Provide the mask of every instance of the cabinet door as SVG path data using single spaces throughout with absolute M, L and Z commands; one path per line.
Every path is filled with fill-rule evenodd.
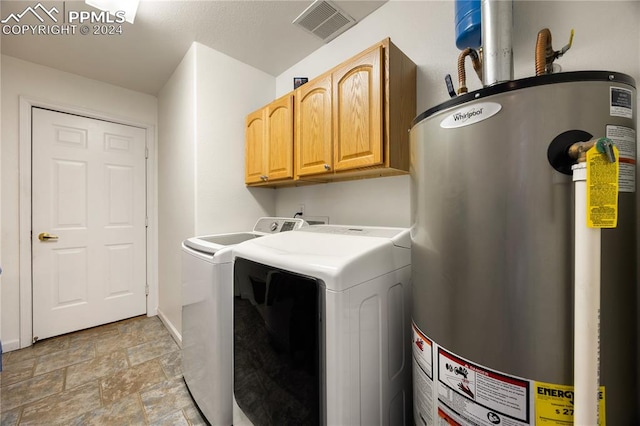
M 329 172 L 332 166 L 332 151 L 331 74 L 305 84 L 296 90 L 296 132 L 295 143 L 296 175 L 301 176 Z
M 282 179 L 293 178 L 293 96 L 289 95 L 279 99 L 268 105 L 266 109 L 267 131 L 267 176 L 269 181 Z
M 266 178 L 266 148 L 265 144 L 266 132 L 264 114 L 265 109 L 261 109 L 248 115 L 246 119 L 245 138 L 245 183 L 249 184 L 264 181 Z
M 382 107 L 383 85 L 383 74 L 382 70 L 383 56 L 383 49 L 381 45 L 355 58 L 337 69 L 333 72 L 334 156 L 334 167 L 336 171 L 372 166 L 381 164 L 383 160 L 383 111 Z

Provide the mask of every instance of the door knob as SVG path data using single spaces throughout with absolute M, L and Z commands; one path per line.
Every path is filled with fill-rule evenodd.
M 58 236 L 48 234 L 44 232 L 39 234 L 38 239 L 41 241 L 57 240 L 58 238 Z

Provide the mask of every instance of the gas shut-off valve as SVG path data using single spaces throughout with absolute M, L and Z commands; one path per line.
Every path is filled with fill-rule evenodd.
M 604 137 L 599 138 L 585 131 L 576 129 L 563 132 L 555 137 L 550 144 L 548 148 L 547 155 L 550 165 L 557 171 L 567 175 L 573 175 L 572 166 L 577 163 L 585 163 L 588 150 L 595 146 L 598 152 L 605 155 L 609 163 L 616 163 L 616 156 L 614 148 L 615 144 L 611 139 Z
M 535 64 L 536 76 L 547 74 L 551 74 L 553 71 L 553 62 L 557 59 L 561 57 L 571 48 L 575 31 L 572 29 L 570 33 L 570 37 L 567 45 L 555 52 L 552 47 L 552 38 L 550 30 L 547 27 L 538 32 L 535 51 Z
M 586 161 L 586 154 L 588 150 L 595 146 L 597 151 L 602 154 L 605 154 L 609 162 L 613 163 L 616 161 L 614 149 L 613 150 L 614 144 L 612 140 L 604 137 L 584 142 L 577 142 L 571 145 L 568 150 L 568 156 L 580 163 Z

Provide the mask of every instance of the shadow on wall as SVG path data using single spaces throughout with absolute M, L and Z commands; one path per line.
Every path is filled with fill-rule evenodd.
M 409 175 L 399 176 L 330 183 L 291 188 L 279 188 L 276 192 L 276 214 L 280 216 L 293 216 L 301 203 L 305 205 L 305 216 L 318 216 L 329 217 L 329 223 L 334 224 L 378 226 L 410 227 Z

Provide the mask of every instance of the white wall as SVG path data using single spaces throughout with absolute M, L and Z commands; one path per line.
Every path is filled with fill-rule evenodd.
M 409 195 L 408 176 L 395 176 L 393 177 L 379 178 L 323 184 L 277 189 L 276 194 L 277 205 L 276 212 L 277 216 L 292 217 L 298 210 L 299 204 L 304 204 L 305 217 L 329 217 L 329 223 L 351 225 L 387 226 L 409 227 L 410 223 L 410 213 L 408 205 Z
M 2 154 L 1 179 L 2 204 L 1 209 L 1 245 L 3 274 L 2 279 L 2 333 L 3 347 L 16 348 L 18 343 L 20 327 L 19 276 L 19 108 L 19 96 L 102 113 L 125 120 L 155 125 L 157 121 L 157 101 L 155 97 L 24 61 L 2 54 L 1 71 L 1 125 L 1 150 Z
M 197 115 L 196 234 L 200 235 L 214 233 L 251 230 L 259 216 L 275 214 L 275 198 L 272 190 L 249 189 L 244 185 L 245 159 L 245 115 L 273 100 L 275 88 L 274 77 L 201 44 L 197 44 Z
M 443 77 L 449 72 L 457 84 L 457 57 L 459 52 L 455 46 L 454 1 L 395 1 L 391 0 L 351 29 L 277 77 L 276 82 L 276 97 L 291 91 L 293 77 L 314 77 L 388 36 L 406 54 L 417 64 L 417 114 L 449 99 Z M 579 1 L 515 1 L 514 6 L 514 29 L 513 40 L 515 79 L 534 75 L 534 50 L 537 32 L 547 26 L 552 32 L 556 51 L 566 44 L 572 27 L 576 32 L 572 49 L 558 61 L 564 71 L 591 70 L 614 70 L 629 74 L 640 83 L 639 44 L 640 2 Z M 299 202 L 305 203 L 306 215 L 330 216 L 330 222 L 352 224 L 410 226 L 408 177 L 404 176 L 294 188 L 277 189 L 276 194 L 276 211 L 278 215 L 293 215 Z M 481 85 L 467 64 L 467 83 L 470 90 L 479 89 Z
M 195 81 L 196 71 L 195 64 L 196 48 L 192 46 L 158 95 L 158 175 L 158 257 L 159 315 L 175 328 L 174 332 L 180 333 L 181 321 L 180 305 L 176 302 L 181 300 L 180 281 L 180 243 L 186 238 L 195 234 L 195 175 L 194 166 L 196 147 L 195 135 L 196 121 L 196 90 Z
M 244 116 L 273 99 L 275 79 L 265 73 L 198 43 L 194 43 L 170 79 L 159 94 L 159 256 L 159 284 L 160 290 L 159 313 L 177 338 L 181 339 L 181 273 L 180 244 L 184 239 L 195 235 L 250 230 L 259 216 L 272 215 L 275 211 L 273 191 L 248 190 L 244 184 Z

